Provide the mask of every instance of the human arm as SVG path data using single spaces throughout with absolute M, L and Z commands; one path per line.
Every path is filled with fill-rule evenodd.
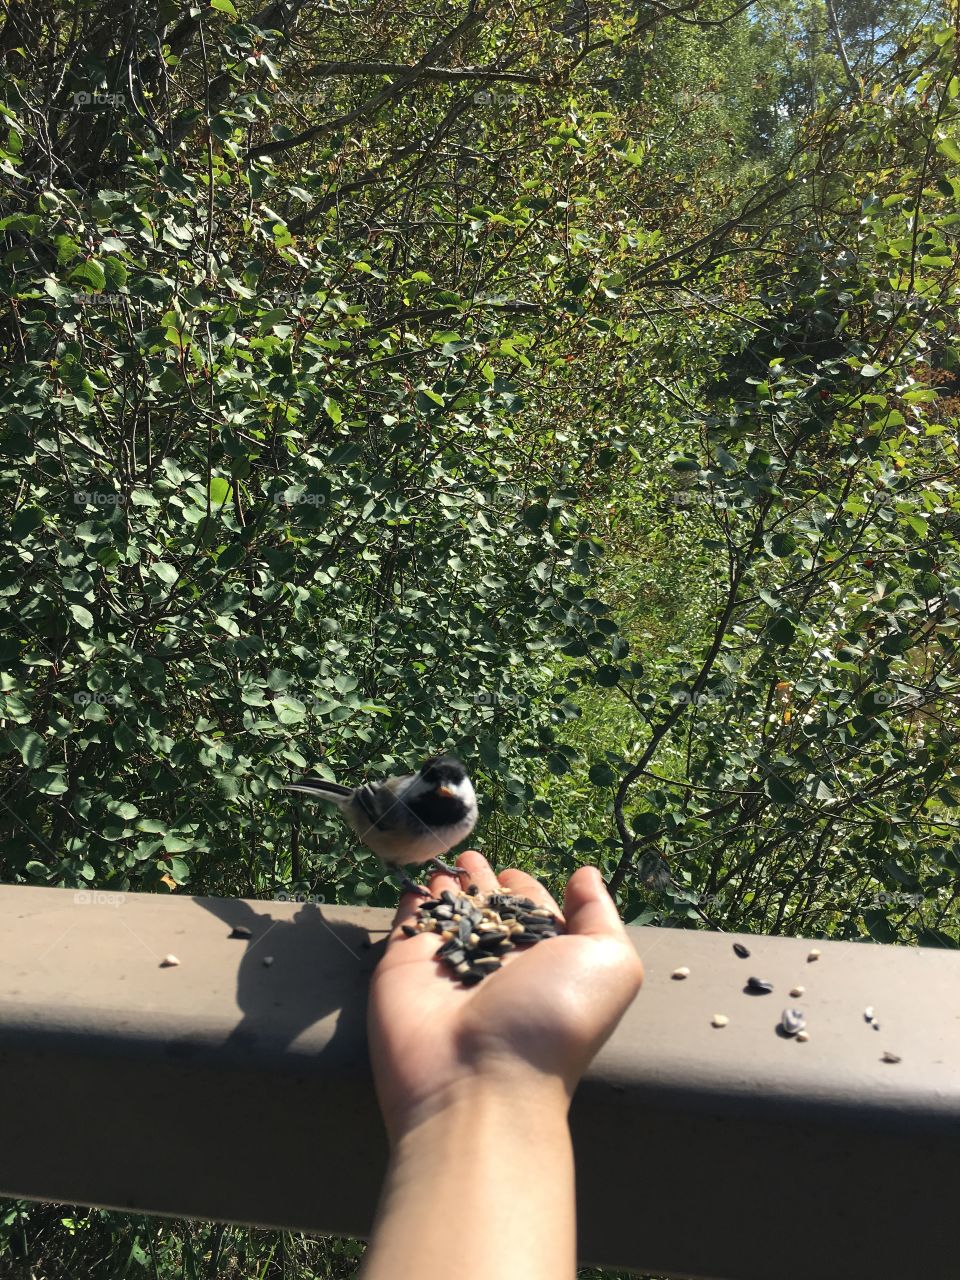
M 447 1279 L 452 1265 L 460 1279 L 557 1280 L 575 1270 L 574 1169 L 566 1112 L 578 1079 L 632 1000 L 642 980 L 642 968 L 597 870 L 583 867 L 570 878 L 565 899 L 566 934 L 510 955 L 501 971 L 467 990 L 437 971 L 435 934 L 406 939 L 397 927 L 372 981 L 369 1023 L 371 1052 L 380 1103 L 391 1144 L 391 1156 L 373 1237 L 362 1268 L 363 1280 L 396 1280 L 399 1271 L 422 1280 Z M 483 857 L 472 851 L 459 859 L 481 891 L 522 893 L 560 913 L 539 882 L 516 870 L 496 878 Z M 415 913 L 416 900 L 408 896 L 401 905 L 398 926 Z M 432 891 L 458 887 L 450 877 L 434 877 Z

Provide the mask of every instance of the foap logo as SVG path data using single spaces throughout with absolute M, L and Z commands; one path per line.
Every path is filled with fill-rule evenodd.
M 299 904 L 320 905 L 326 904 L 326 897 L 322 894 L 297 892 L 281 890 L 273 894 L 273 901 L 282 902 L 290 902 Z
M 106 492 L 90 490 L 78 490 L 73 493 L 73 501 L 75 505 L 91 505 L 100 507 L 121 506 L 125 505 L 126 501 L 125 495 L 113 492 Z
M 874 907 L 901 905 L 918 906 L 925 900 L 923 894 L 916 892 L 892 891 L 880 891 L 873 896 L 871 902 Z
M 73 694 L 72 700 L 75 705 L 84 707 L 93 704 L 105 706 L 118 704 L 119 700 L 116 694 L 102 691 L 82 690 Z
M 124 96 L 119 93 L 110 93 L 82 91 L 77 91 L 72 96 L 73 103 L 78 106 L 114 107 L 118 107 L 124 102 Z
M 288 489 L 274 494 L 272 498 L 273 505 L 287 507 L 305 506 L 310 507 L 319 507 L 326 504 L 328 500 L 326 495 Z
M 119 908 L 124 902 L 126 897 L 124 893 L 107 892 L 96 890 L 82 890 L 74 893 L 73 900 L 74 905 L 93 906 L 104 906 L 112 908 Z
M 478 705 L 491 707 L 502 706 L 514 706 L 519 704 L 522 700 L 520 695 L 504 691 L 488 691 L 484 690 L 476 694 L 473 699 Z
M 121 306 L 130 300 L 128 296 L 120 293 L 109 293 L 101 292 L 93 293 L 75 292 L 70 295 L 71 299 L 75 304 L 88 309 L 108 309 Z
M 701 706 L 717 704 L 725 700 L 718 694 L 705 691 L 693 692 L 687 690 L 680 690 L 671 694 L 669 700 L 672 705 L 684 705 Z
M 475 91 L 470 99 L 475 105 L 484 106 L 509 106 L 517 104 L 520 100 L 518 95 L 514 92 L 489 90 L 484 89 Z

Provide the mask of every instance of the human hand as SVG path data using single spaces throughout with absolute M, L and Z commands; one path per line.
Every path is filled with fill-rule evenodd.
M 368 1019 L 370 1048 L 378 1095 L 388 1131 L 392 1140 L 455 1099 L 489 1086 L 522 1087 L 525 1103 L 538 1094 L 562 1094 L 567 1103 L 584 1069 L 615 1027 L 642 983 L 643 968 L 596 867 L 576 870 L 567 885 L 564 908 L 566 934 L 505 955 L 503 968 L 470 989 L 453 982 L 433 958 L 440 941 L 432 932 L 406 938 L 399 926 L 415 916 L 418 901 L 412 893 L 403 897 L 387 949 L 372 978 Z M 480 853 L 470 850 L 457 860 L 482 893 L 506 891 L 527 897 L 561 915 L 558 906 L 539 882 L 520 870 L 506 870 L 498 878 Z M 456 894 L 461 887 L 453 877 L 438 873 L 430 882 L 435 897 L 446 887 Z

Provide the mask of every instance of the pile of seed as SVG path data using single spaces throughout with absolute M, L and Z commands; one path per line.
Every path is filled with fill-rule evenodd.
M 409 937 L 425 932 L 439 933 L 443 941 L 435 957 L 447 965 L 465 986 L 472 986 L 502 967 L 501 955 L 518 947 L 529 945 L 557 936 L 562 927 L 560 921 L 550 910 L 536 905 L 531 899 L 507 894 L 481 894 L 475 885 L 470 885 L 465 893 L 456 895 L 445 889 L 438 899 L 424 899 L 419 906 L 415 925 L 402 925 L 402 932 Z

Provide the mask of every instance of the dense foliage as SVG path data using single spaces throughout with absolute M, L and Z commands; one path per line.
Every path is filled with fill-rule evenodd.
M 599 861 L 631 920 L 958 946 L 960 864 L 957 803 L 960 582 L 956 245 L 960 167 L 957 37 L 942 6 L 920 0 L 781 3 L 535 3 L 531 6 L 271 3 L 134 4 L 9 1 L 2 32 L 5 131 L 0 139 L 3 400 L 0 687 L 0 874 L 6 882 L 257 895 L 307 888 L 332 900 L 392 900 L 376 860 L 349 847 L 333 819 L 290 803 L 278 786 L 306 768 L 344 779 L 401 768 L 446 745 L 470 762 L 484 803 L 479 842 L 499 863 L 520 862 L 557 884 L 581 861 Z M 215 1263 L 213 1244 L 187 1229 L 123 1264 L 167 1272 L 170 1251 Z M 31 1252 L 22 1209 L 7 1220 L 13 1254 Z M 81 1239 L 110 1237 L 109 1219 L 88 1217 Z

